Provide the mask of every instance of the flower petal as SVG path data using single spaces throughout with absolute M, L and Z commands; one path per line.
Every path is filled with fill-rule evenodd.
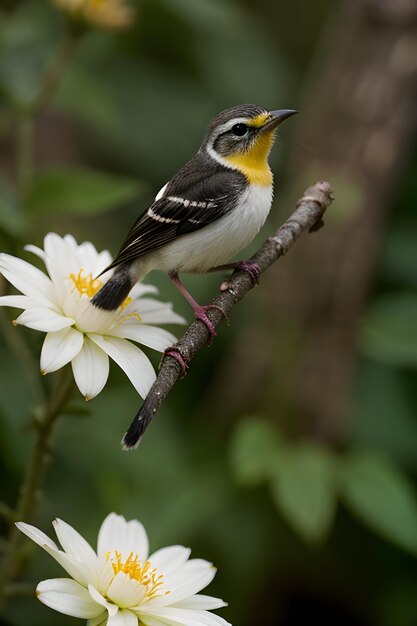
M 36 593 L 40 601 L 51 608 L 61 613 L 79 618 L 93 618 L 99 615 L 103 612 L 102 606 L 93 600 L 87 590 L 74 580 L 62 578 L 64 579 L 51 579 L 42 581 L 37 587 Z
M 139 521 L 135 520 L 126 521 L 124 517 L 111 512 L 105 519 L 100 529 L 98 537 L 97 552 L 100 556 L 108 552 L 112 553 L 116 550 L 127 556 L 132 552 L 138 554 L 140 561 L 146 561 L 148 556 L 149 546 L 148 537 L 143 525 Z
M 227 606 L 227 603 L 221 599 L 201 594 L 197 594 L 172 605 L 178 608 L 188 609 L 205 610 L 212 610 L 220 608 Z
M 47 546 L 43 546 L 46 552 L 52 556 L 65 570 L 71 577 L 85 587 L 90 583 L 90 572 L 82 561 L 68 555 L 64 552 L 59 550 L 54 550 Z
M 112 581 L 106 595 L 113 602 L 118 606 L 122 608 L 126 608 L 138 605 L 142 600 L 146 593 L 146 587 L 140 584 L 137 580 L 133 579 L 127 574 L 123 572 L 119 572 Z
M 44 533 L 42 531 L 31 525 L 23 522 L 16 522 L 16 527 L 29 538 L 41 547 L 47 546 L 52 549 L 58 551 L 59 549 L 53 540 L 52 540 Z
M 176 337 L 171 333 L 161 328 L 143 324 L 138 324 L 134 318 L 128 318 L 113 328 L 109 333 L 113 336 L 129 339 L 161 352 L 163 351 L 177 341 Z
M 12 256 L 3 252 L 0 256 L 0 273 L 17 289 L 25 295 L 31 298 L 40 304 L 47 306 L 56 305 L 56 300 L 53 285 L 50 279 L 41 271 L 32 265 L 21 259 Z
M 61 545 L 67 554 L 76 558 L 86 564 L 86 566 L 94 572 L 97 572 L 98 564 L 98 559 L 96 553 L 90 545 L 72 526 L 60 519 L 55 519 L 53 524 L 56 534 Z
M 45 307 L 36 306 L 26 309 L 15 321 L 16 324 L 25 326 L 43 332 L 53 332 L 58 331 L 73 325 L 74 324 L 74 320 Z
M 177 569 L 165 575 L 164 580 L 164 587 L 170 590 L 170 594 L 154 598 L 149 601 L 148 606 L 157 607 L 163 607 L 177 603 L 197 593 L 208 585 L 213 579 L 216 573 L 216 568 L 210 563 L 201 559 L 192 559 Z
M 65 328 L 65 329 L 47 334 L 44 341 L 41 353 L 41 371 L 44 373 L 49 373 L 59 369 L 75 358 L 82 348 L 84 340 L 83 334 L 73 328 Z
M 140 624 L 144 624 L 146 626 L 166 626 L 166 622 L 147 615 L 142 615 L 144 616 L 140 616 Z
M 22 532 L 41 547 L 49 554 L 66 570 L 69 575 L 82 585 L 86 587 L 89 582 L 88 578 L 88 573 L 83 563 L 59 550 L 58 546 L 46 535 L 41 531 L 33 526 L 22 522 L 17 522 L 16 525 L 19 529 Z
M 48 272 L 53 282 L 58 289 L 62 289 L 63 280 L 72 273 L 78 274 L 82 266 L 80 264 L 76 254 L 76 243 L 74 248 L 66 239 L 61 237 L 57 233 L 49 232 L 44 239 L 45 263 Z
M 130 611 L 126 610 L 121 610 L 115 615 L 109 618 L 107 622 L 107 626 L 138 626 L 138 620 L 137 616 Z
M 130 297 L 135 300 L 142 296 L 146 294 L 157 294 L 160 292 L 156 286 L 150 284 L 146 284 L 139 282 L 134 285 L 129 294 Z
M 24 250 L 25 250 L 34 254 L 39 258 L 45 262 L 46 256 L 45 251 L 40 248 L 39 247 L 32 244 L 28 244 L 24 246 Z
M 187 561 L 191 553 L 191 549 L 180 545 L 173 545 L 158 550 L 149 557 L 152 567 L 158 569 L 166 575 L 172 571 L 176 570 Z
M 151 324 L 169 323 L 180 324 L 185 324 L 186 320 L 181 316 L 174 312 L 171 303 L 163 303 L 157 300 L 150 298 L 142 298 L 142 299 L 135 301 L 125 308 L 124 312 L 126 316 L 131 313 L 138 313 L 144 323 Z
M 151 626 L 147 618 L 148 615 L 155 618 L 159 618 L 164 625 L 171 626 L 231 626 L 228 622 L 219 616 L 206 611 L 200 611 L 168 607 L 153 609 L 149 605 L 145 605 L 137 611 L 139 617 L 147 626 Z
M 26 296 L 18 295 L 10 295 L 6 296 L 0 296 L 0 306 L 7 306 L 22 309 L 26 309 L 34 306 L 38 306 L 38 303 L 31 299 Z
M 74 246 L 74 250 L 79 262 L 80 267 L 83 267 L 87 273 L 91 272 L 95 276 L 100 274 L 112 263 L 112 258 L 108 250 L 105 250 L 99 253 L 91 242 L 83 242 L 82 244 L 78 245 L 74 238 L 70 235 L 65 235 L 64 239 L 70 245 Z M 73 238 L 73 243 L 69 240 Z
M 126 340 L 115 337 L 96 335 L 98 334 L 89 334 L 90 339 L 108 354 L 121 368 L 125 373 L 139 394 L 143 399 L 147 395 L 156 377 L 153 367 L 150 361 L 143 351 Z
M 118 611 L 118 607 L 115 605 L 107 601 L 97 590 L 93 585 L 89 584 L 88 587 L 89 594 L 91 595 L 92 599 L 106 609 L 108 610 L 109 616 L 115 615 Z
M 109 356 L 85 335 L 83 347 L 76 357 L 72 361 L 72 368 L 74 377 L 79 390 L 87 400 L 91 399 L 98 395 L 105 385 L 107 381 L 109 373 Z
M 105 626 L 107 625 L 108 613 L 107 611 L 103 611 L 99 616 L 92 618 L 88 620 L 86 626 Z
M 231 624 L 221 617 L 207 611 L 193 611 L 186 609 L 179 609 L 175 607 L 168 607 L 153 609 L 148 605 L 139 608 L 141 609 L 136 612 L 141 621 L 148 626 L 152 626 L 148 620 L 147 616 L 153 617 L 161 620 L 162 624 L 166 624 L 166 626 L 231 626 Z
M 98 567 L 99 575 L 98 584 L 96 588 L 103 596 L 107 596 L 107 591 L 114 577 L 114 573 L 112 565 L 110 561 L 105 554 L 98 555 L 99 561 L 99 569 Z

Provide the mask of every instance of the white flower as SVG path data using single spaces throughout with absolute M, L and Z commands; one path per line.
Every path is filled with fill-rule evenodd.
M 98 535 L 97 554 L 78 532 L 62 520 L 54 520 L 53 525 L 63 551 L 39 529 L 21 522 L 17 522 L 17 527 L 32 540 L 46 550 L 67 572 L 72 577 L 46 580 L 39 583 L 36 592 L 40 601 L 59 612 L 75 617 L 88 619 L 87 626 L 142 626 L 231 626 L 222 618 L 208 611 L 227 605 L 220 599 L 198 594 L 214 578 L 216 570 L 211 563 L 201 559 L 189 560 L 190 549 L 177 545 L 163 548 L 148 556 L 148 537 L 142 524 L 136 520 L 126 521 L 124 517 L 111 513 L 103 522 Z
M 171 304 L 140 296 L 158 291 L 153 286 L 137 284 L 120 308 L 111 312 L 98 309 L 90 303 L 90 299 L 109 277 L 111 273 L 95 278 L 112 262 L 108 250 L 98 253 L 90 241 L 79 245 L 70 234 L 63 237 L 50 232 L 44 239 L 44 250 L 31 245 L 25 248 L 42 258 L 49 276 L 25 261 L 4 253 L 0 254 L 0 273 L 24 295 L 0 296 L 0 305 L 24 309 L 23 313 L 13 322 L 46 333 L 41 353 L 41 372 L 45 374 L 58 370 L 70 362 L 77 386 L 87 400 L 97 395 L 103 388 L 108 378 L 110 357 L 122 368 L 140 395 L 145 397 L 155 379 L 155 373 L 151 363 L 143 351 L 128 340 L 134 341 L 162 352 L 176 340 L 172 334 L 165 330 L 151 325 L 163 323 L 184 323 L 184 319 L 174 312 Z

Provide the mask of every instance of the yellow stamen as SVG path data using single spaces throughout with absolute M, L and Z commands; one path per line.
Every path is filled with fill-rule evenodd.
M 81 268 L 77 275 L 72 272 L 69 276 L 80 295 L 86 295 L 91 298 L 100 290 L 104 283 L 98 278 L 94 278 L 91 272 L 85 276 L 84 274 L 84 270 Z M 133 300 L 131 297 L 127 297 L 120 306 L 121 310 L 125 309 Z M 141 319 L 138 314 L 133 314 L 126 316 L 126 318 L 131 316 L 131 315 L 139 317 Z
M 130 297 L 125 298 L 125 299 L 120 306 L 120 307 L 122 310 L 126 308 L 126 307 L 134 300 Z
M 84 276 L 84 270 L 81 268 L 78 274 L 71 273 L 69 277 L 73 282 L 80 295 L 86 295 L 90 298 L 94 296 L 99 290 L 103 284 L 98 278 L 94 278 L 91 272 L 86 276 Z
M 165 595 L 171 593 L 168 591 L 162 591 L 161 587 L 163 583 L 164 574 L 158 574 L 156 568 L 151 568 L 151 562 L 147 561 L 143 563 L 139 560 L 138 554 L 134 555 L 132 551 L 125 562 L 123 559 L 122 554 L 115 549 L 113 558 L 108 551 L 105 555 L 106 560 L 110 560 L 115 576 L 120 572 L 127 574 L 132 579 L 137 581 L 146 588 L 146 598 L 149 599 L 161 595 Z

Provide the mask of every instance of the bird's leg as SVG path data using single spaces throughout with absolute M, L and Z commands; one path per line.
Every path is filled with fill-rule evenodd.
M 210 341 L 217 334 L 213 325 L 207 315 L 207 311 L 210 309 L 217 309 L 224 315 L 225 315 L 221 307 L 212 304 L 203 306 L 199 305 L 194 299 L 183 284 L 176 272 L 171 272 L 169 276 L 173 283 L 193 308 L 196 319 L 202 321 L 206 327 L 210 335 Z M 174 356 L 172 353 L 170 356 Z M 173 348 L 174 352 L 175 348 Z
M 259 279 L 261 274 L 261 270 L 258 264 L 253 262 L 247 261 L 240 261 L 232 263 L 213 267 L 208 270 L 209 272 L 220 271 L 230 269 L 241 270 L 246 272 L 251 278 L 254 284 L 259 284 Z

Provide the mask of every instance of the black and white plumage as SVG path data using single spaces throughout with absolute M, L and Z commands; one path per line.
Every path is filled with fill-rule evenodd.
M 233 210 L 242 192 L 247 185 L 244 175 L 239 172 L 233 172 L 232 177 L 223 165 L 211 162 L 204 154 L 199 152 L 159 193 L 152 204 L 139 218 L 132 228 L 122 245 L 119 253 L 109 269 L 124 263 L 133 261 L 170 243 L 180 237 L 197 231 L 215 222 Z
M 152 204 L 136 221 L 112 264 L 106 270 L 115 268 L 115 273 L 92 299 L 93 304 L 102 309 L 113 310 L 121 304 L 134 284 L 155 268 L 175 276 L 180 272 L 203 273 L 215 266 L 226 263 L 253 240 L 265 221 L 272 203 L 272 178 L 267 161 L 276 126 L 284 119 L 295 112 L 287 110 L 271 112 L 254 105 L 240 105 L 222 112 L 209 125 L 204 141 L 197 153 L 160 191 Z

